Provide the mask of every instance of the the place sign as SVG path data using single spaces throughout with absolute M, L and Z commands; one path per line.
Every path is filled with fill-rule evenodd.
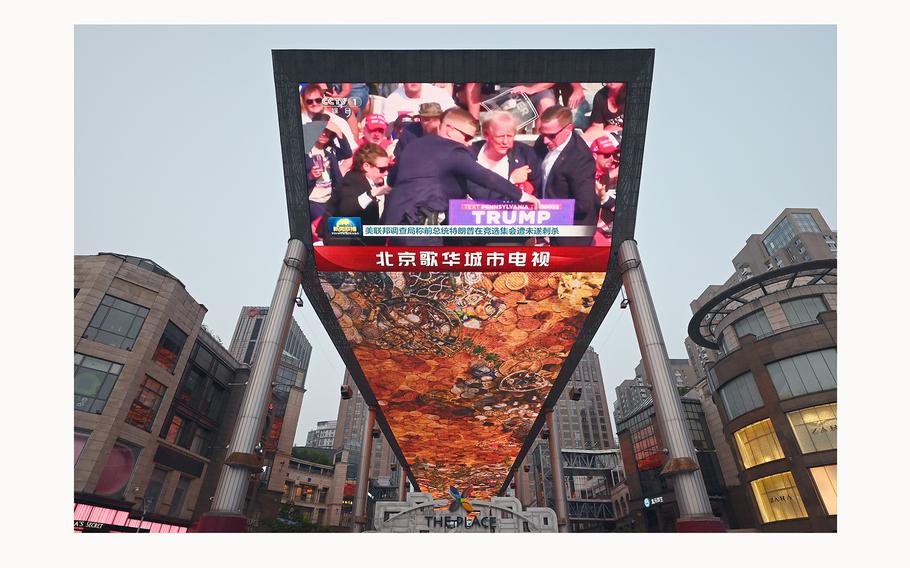
M 438 515 L 434 516 L 426 515 L 427 527 L 432 528 L 438 527 L 455 528 L 459 527 L 472 528 L 478 527 L 490 529 L 496 527 L 497 518 L 493 516 L 477 516 L 473 518 L 469 518 L 460 516 Z

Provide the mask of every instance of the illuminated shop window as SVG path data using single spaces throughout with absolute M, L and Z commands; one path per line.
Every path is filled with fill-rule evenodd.
M 779 397 L 783 400 L 810 393 L 836 389 L 837 383 L 836 349 L 831 348 L 795 356 L 770 363 L 766 366 Z
M 817 314 L 827 311 L 827 307 L 821 297 L 817 296 L 802 298 L 781 303 L 781 307 L 785 314 L 789 324 L 793 326 L 817 322 Z
M 751 372 L 747 372 L 732 380 L 725 385 L 719 390 L 724 407 L 728 420 L 731 420 L 751 410 L 763 406 L 763 401 L 757 389 L 754 378 Z
M 837 402 L 786 413 L 792 427 L 801 451 L 805 454 L 837 449 Z
M 824 505 L 829 515 L 837 515 L 837 464 L 820 467 L 810 468 L 816 487 Z
M 109 295 L 105 295 L 82 337 L 127 350 L 131 350 L 150 309 L 120 299 Z
M 790 471 L 766 477 L 751 482 L 753 493 L 759 508 L 763 523 L 773 522 L 799 518 L 804 518 L 808 516 Z
M 734 435 L 744 468 L 748 469 L 757 465 L 784 458 L 780 444 L 769 418 L 747 426 L 735 432 Z
M 95 414 L 101 414 L 120 373 L 124 366 L 120 364 L 77 353 L 74 356 L 74 409 Z
M 157 381 L 146 375 L 139 392 L 133 402 L 125 420 L 129 424 L 133 425 L 146 431 L 150 432 L 158 410 L 166 389 L 164 385 Z
M 180 353 L 187 339 L 187 334 L 180 330 L 176 325 L 169 321 L 161 338 L 152 359 L 172 373 L 176 368 Z

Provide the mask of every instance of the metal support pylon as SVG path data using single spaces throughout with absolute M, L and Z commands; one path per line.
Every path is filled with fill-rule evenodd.
M 248 384 L 243 396 L 239 413 L 228 449 L 228 454 L 213 499 L 211 511 L 204 516 L 198 528 L 203 532 L 235 532 L 245 530 L 244 506 L 250 479 L 250 474 L 262 467 L 261 459 L 254 449 L 260 440 L 271 389 L 271 384 L 277 370 L 289 330 L 296 298 L 302 282 L 302 269 L 305 256 L 305 244 L 297 239 L 291 239 L 288 244 L 263 330 L 259 340 L 258 354 L 251 367 Z
M 677 530 L 683 530 L 686 525 L 695 531 L 713 531 L 723 530 L 723 523 L 714 516 L 702 476 L 698 466 L 696 452 L 683 417 L 682 407 L 675 382 L 671 374 L 667 351 L 642 265 L 636 241 L 629 239 L 620 244 L 619 255 L 620 268 L 645 371 L 651 379 L 656 421 L 668 453 L 668 460 L 660 475 L 671 478 L 680 514 L 677 524 Z

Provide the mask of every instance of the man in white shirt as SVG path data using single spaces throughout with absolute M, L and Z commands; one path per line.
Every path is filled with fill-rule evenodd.
M 387 122 L 392 123 L 402 114 L 411 115 L 418 113 L 421 104 L 432 102 L 439 104 L 443 111 L 456 106 L 452 96 L 445 90 L 428 83 L 402 83 L 402 85 L 387 97 L 383 110 Z

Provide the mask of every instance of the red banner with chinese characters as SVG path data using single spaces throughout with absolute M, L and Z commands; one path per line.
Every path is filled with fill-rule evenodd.
M 521 246 L 499 247 L 421 247 L 352 246 L 316 246 L 314 250 L 317 271 L 325 272 L 514 272 L 604 272 L 607 268 L 611 247 L 531 247 Z

